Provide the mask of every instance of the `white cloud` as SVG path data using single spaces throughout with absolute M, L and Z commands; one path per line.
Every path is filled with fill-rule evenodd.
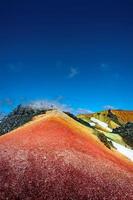
M 73 109 L 69 106 L 65 104 L 62 104 L 57 101 L 47 100 L 35 100 L 37 101 L 32 101 L 32 102 L 28 104 L 28 106 L 33 108 L 34 109 L 56 109 L 62 111 L 71 112 L 72 110 Z
M 112 109 L 110 110 L 116 109 L 114 106 L 110 105 L 105 105 L 104 108 L 105 110 L 109 110 Z
M 68 77 L 69 78 L 74 78 L 77 74 L 78 76 L 79 72 L 77 68 L 73 67 L 71 67 L 70 70 Z

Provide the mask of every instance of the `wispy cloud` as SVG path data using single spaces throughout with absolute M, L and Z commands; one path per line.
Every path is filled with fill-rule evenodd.
M 16 62 L 18 63 L 9 63 L 7 66 L 9 71 L 15 73 L 13 72 L 17 73 L 21 71 L 23 67 L 23 64 L 20 62 Z
M 56 109 L 62 111 L 71 112 L 72 110 L 73 109 L 69 106 L 65 104 L 62 104 L 57 101 L 47 100 L 35 100 L 37 101 L 33 101 L 28 104 L 28 106 L 33 108 L 34 109 Z
M 111 68 L 108 64 L 104 63 L 101 63 L 100 66 L 100 70 L 105 72 L 110 70 Z
M 10 109 L 10 112 L 13 108 L 15 104 L 14 100 L 11 98 L 3 98 L 5 99 L 0 99 L 0 114 L 3 113 L 3 115 L 6 111 L 7 113 L 7 109 L 9 111 Z
M 122 77 L 121 76 L 119 68 L 115 66 L 109 65 L 111 64 L 101 63 L 99 68 L 101 72 L 102 72 L 107 75 L 109 74 L 113 79 L 118 80 Z
M 88 109 L 78 108 L 76 112 L 78 114 L 89 114 L 94 113 L 92 110 Z
M 104 108 L 106 110 L 112 109 L 116 109 L 117 108 L 111 105 L 105 105 Z
M 15 104 L 14 103 L 13 99 L 9 98 L 4 98 L 6 99 L 1 99 L 0 102 L 0 106 L 4 107 L 2 106 L 11 107 Z
M 77 68 L 73 67 L 71 67 L 68 75 L 68 78 L 71 78 L 69 79 L 73 78 L 79 74 L 79 70 Z

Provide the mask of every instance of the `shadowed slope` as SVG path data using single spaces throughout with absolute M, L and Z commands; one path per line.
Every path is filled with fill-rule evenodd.
M 92 129 L 84 126 L 63 113 L 55 112 L 51 112 L 48 114 L 37 117 L 31 122 L 5 135 L 0 137 L 0 194 L 1 200 L 5 200 L 7 198 L 13 200 L 19 199 L 34 200 L 41 200 L 45 199 L 52 200 L 67 200 L 71 199 L 76 200 L 85 200 L 89 199 L 100 200 L 106 199 L 111 200 L 115 199 L 126 200 L 133 200 L 133 194 L 132 190 L 133 186 L 133 163 L 120 154 L 105 147 L 92 133 Z

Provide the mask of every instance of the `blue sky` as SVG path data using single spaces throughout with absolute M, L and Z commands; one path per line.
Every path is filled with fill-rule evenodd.
M 0 107 L 1 111 L 5 111 L 9 110 L 18 103 L 44 99 L 51 100 L 57 100 L 64 104 L 67 104 L 76 109 L 82 108 L 94 111 L 104 109 L 105 106 L 109 105 L 115 108 L 126 109 L 133 109 L 133 36 L 133 0 L 120 1 L 116 0 L 95 0 L 91 1 L 85 0 L 50 1 L 38 0 L 39 1 L 31 0 L 18 0 L 8 1 L 4 0 L 0 2 L 0 92 Z

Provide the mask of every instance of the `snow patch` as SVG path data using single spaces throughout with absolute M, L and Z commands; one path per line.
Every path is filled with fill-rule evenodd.
M 89 122 L 89 124 L 93 127 L 97 125 L 93 122 Z
M 127 157 L 131 160 L 133 161 L 133 150 L 127 148 L 122 145 L 119 144 L 113 141 L 112 142 L 114 146 L 118 151 L 119 152 Z
M 106 129 L 108 130 L 106 131 L 112 132 L 112 129 L 108 127 L 108 124 L 97 119 L 93 117 L 92 116 L 90 120 L 95 123 Z

